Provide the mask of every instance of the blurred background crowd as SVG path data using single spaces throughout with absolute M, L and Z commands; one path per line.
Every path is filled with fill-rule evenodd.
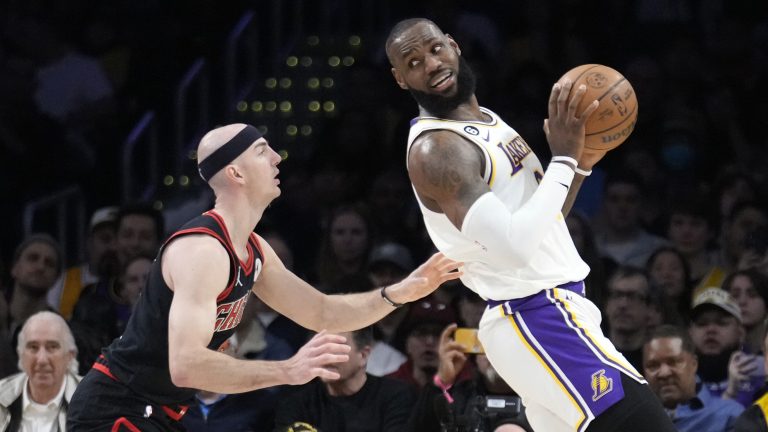
M 193 150 L 203 132 L 223 123 L 244 122 L 259 127 L 284 159 L 280 166 L 282 196 L 273 203 L 257 230 L 272 246 L 289 268 L 325 293 L 362 291 L 398 280 L 432 252 L 403 164 L 409 122 L 417 113 L 415 102 L 395 85 L 382 47 L 389 29 L 399 19 L 416 16 L 430 17 L 456 40 L 478 76 L 477 99 L 518 131 L 545 164 L 550 156 L 542 128 L 550 86 L 571 67 L 586 63 L 604 63 L 622 72 L 634 86 L 640 105 L 635 133 L 620 147 L 608 154 L 585 184 L 567 223 L 579 252 L 591 267 L 586 293 L 602 311 L 606 335 L 648 379 L 683 431 L 691 425 L 709 401 L 702 393 L 737 404 L 708 414 L 728 425 L 765 392 L 764 345 L 768 315 L 768 151 L 764 127 L 768 112 L 768 3 L 748 0 L 673 0 L 401 1 L 93 1 L 8 1 L 0 5 L 0 176 L 4 210 L 0 218 L 0 377 L 18 372 L 20 330 L 27 317 L 46 309 L 62 314 L 75 338 L 81 374 L 88 370 L 100 348 L 119 335 L 144 284 L 150 264 L 166 236 L 188 219 L 212 207 L 212 194 L 196 174 Z M 467 398 L 465 416 L 437 408 L 429 399 L 445 397 L 432 383 L 432 375 L 478 385 L 491 393 L 508 394 L 482 356 L 473 356 L 449 374 L 448 324 L 476 327 L 485 304 L 460 284 L 452 284 L 353 336 L 359 356 L 350 360 L 348 375 L 357 385 L 316 383 L 314 388 L 266 390 L 238 396 L 203 394 L 185 421 L 191 430 L 280 430 L 300 420 L 321 430 L 404 430 L 404 424 L 458 424 L 475 414 L 490 422 L 485 430 L 502 430 L 490 420 L 510 413 L 489 413 Z M 263 359 L 288 359 L 306 339 L 308 332 L 254 300 L 232 347 L 232 355 Z M 666 368 L 655 340 L 687 339 L 679 356 L 690 368 Z M 670 372 L 691 376 L 665 384 Z M 333 422 L 349 416 L 345 429 Z

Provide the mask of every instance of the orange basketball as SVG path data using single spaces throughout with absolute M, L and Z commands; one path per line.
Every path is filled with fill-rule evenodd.
M 607 66 L 596 64 L 587 64 L 573 68 L 560 78 L 558 82 L 562 83 L 565 78 L 569 78 L 573 83 L 571 94 L 582 84 L 586 85 L 587 90 L 576 112 L 581 113 L 587 105 L 596 99 L 599 101 L 599 106 L 586 122 L 586 138 L 585 147 L 590 149 L 604 151 L 613 149 L 625 141 L 634 129 L 638 113 L 638 105 L 635 92 L 628 80 L 617 71 Z

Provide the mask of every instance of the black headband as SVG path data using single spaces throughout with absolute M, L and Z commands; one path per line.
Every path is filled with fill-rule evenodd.
M 203 160 L 198 162 L 198 170 L 201 177 L 207 182 L 218 172 L 230 163 L 252 145 L 256 140 L 260 139 L 263 135 L 259 130 L 252 126 L 248 125 L 231 139 Z

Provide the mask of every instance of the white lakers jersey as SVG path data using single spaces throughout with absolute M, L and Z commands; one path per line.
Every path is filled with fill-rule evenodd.
M 438 250 L 450 258 L 465 263 L 463 283 L 485 299 L 504 300 L 525 297 L 567 282 L 584 280 L 590 269 L 577 253 L 562 215 L 558 215 L 558 219 L 540 245 L 527 266 L 518 268 L 508 267 L 498 268 L 483 261 L 482 246 L 466 236 L 443 214 L 430 211 L 419 201 L 427 231 Z M 485 171 L 483 175 L 492 192 L 496 194 L 513 214 L 531 197 L 544 173 L 541 163 L 519 134 L 488 109 L 480 109 L 491 118 L 491 122 L 469 121 L 456 121 L 425 117 L 414 119 L 411 123 L 408 144 L 408 151 L 415 139 L 427 131 L 440 129 L 453 131 L 480 148 L 485 158 Z

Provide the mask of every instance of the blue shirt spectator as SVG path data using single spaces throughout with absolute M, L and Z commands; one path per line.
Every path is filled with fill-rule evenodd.
M 706 386 L 699 384 L 697 396 L 686 403 L 678 405 L 670 414 L 676 427 L 682 432 L 718 432 L 731 431 L 736 419 L 744 409 L 742 405 L 732 400 L 722 399 L 710 393 Z

